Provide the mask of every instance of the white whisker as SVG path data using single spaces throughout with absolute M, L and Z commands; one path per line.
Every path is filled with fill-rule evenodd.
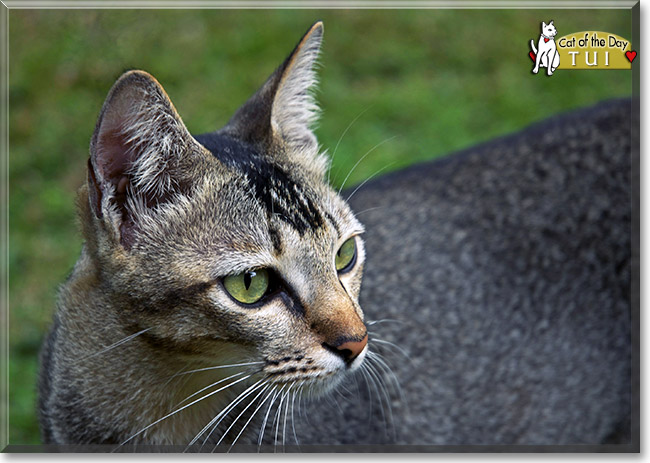
M 233 427 L 241 417 L 255 402 L 265 391 L 271 385 L 265 384 L 260 385 L 261 389 L 260 391 L 239 414 L 233 421 L 230 425 L 222 435 L 218 442 L 216 443 L 215 448 L 221 443 L 228 433 Z M 237 436 L 237 438 L 239 437 L 245 428 L 245 426 Z M 231 445 L 228 451 L 234 446 L 235 440 Z M 239 401 L 241 402 L 245 396 Z M 253 414 L 250 418 L 252 419 Z M 251 420 L 249 420 L 246 424 Z M 255 390 L 254 389 L 251 393 Z
M 412 362 L 412 358 L 411 357 L 404 349 L 397 345 L 391 342 L 380 339 L 374 336 L 373 341 L 377 343 L 390 346 L 397 350 L 400 353 L 410 362 Z
M 346 392 L 344 393 L 351 394 L 351 392 L 345 384 L 342 383 L 338 385 L 337 392 L 340 393 L 341 393 L 341 389 L 342 390 Z M 342 397 L 346 397 L 344 396 L 342 395 Z
M 397 377 L 392 370 L 386 361 L 382 357 L 379 353 L 372 352 L 368 359 L 377 363 L 378 368 L 381 368 L 382 371 L 387 374 L 391 381 L 394 390 L 398 393 L 400 400 L 403 404 L 406 404 L 406 400 L 402 390 L 401 386 Z
M 349 130 L 360 117 L 369 110 L 373 106 L 371 105 L 366 108 L 357 115 L 350 123 L 344 131 L 340 137 L 336 145 L 332 155 L 330 158 L 330 167 L 328 171 L 327 183 L 329 184 L 330 180 L 331 166 L 340 144 L 342 140 Z
M 260 450 L 267 422 L 270 412 L 277 397 L 281 392 L 284 386 L 280 389 L 275 391 L 272 399 L 267 410 L 266 414 L 261 427 L 258 442 L 258 453 Z
M 392 430 L 393 437 L 395 437 L 395 433 L 394 422 L 393 417 L 392 406 L 389 395 L 384 384 L 380 375 L 375 371 L 369 368 L 369 372 L 375 379 L 379 390 L 383 396 L 386 404 L 386 408 L 388 413 L 388 419 L 387 423 L 389 423 Z
M 286 396 L 288 392 L 288 391 L 284 393 L 283 393 L 280 399 L 280 400 L 276 414 L 273 421 L 274 421 L 275 425 L 274 448 L 274 452 L 277 451 L 278 434 L 280 422 L 282 405 Z
M 268 392 L 268 393 L 264 399 L 258 406 L 251 415 L 238 434 L 235 438 L 230 447 L 229 451 L 230 451 L 244 431 L 249 424 L 271 395 L 273 391 L 272 390 Z M 268 384 L 260 393 L 260 395 L 271 388 L 272 389 L 272 385 Z M 259 395 L 251 402 L 252 403 L 255 401 Z
M 364 185 L 377 175 L 386 169 L 387 169 L 395 164 L 395 161 L 384 166 L 376 171 L 364 180 L 361 184 L 356 187 L 350 195 L 346 198 L 346 202 L 349 202 L 356 192 L 360 190 Z
M 89 355 L 78 360 L 79 361 L 88 359 L 107 352 L 129 341 L 146 332 L 152 328 L 147 328 L 128 336 L 118 341 L 95 353 Z
M 212 428 L 202 443 L 201 448 L 205 445 L 220 423 L 230 412 L 235 407 L 244 399 L 259 387 L 263 386 L 264 378 L 262 378 L 242 392 L 217 414 L 195 437 L 188 445 L 188 447 L 194 444 L 198 439 L 208 428 L 212 426 Z
M 204 391 L 221 383 L 228 380 L 247 373 L 248 372 L 241 372 L 234 374 L 223 379 L 217 381 L 195 392 L 184 399 L 172 407 L 173 408 L 174 408 L 180 405 L 188 400 Z
M 376 382 L 375 376 L 370 364 L 368 364 L 368 370 L 367 368 L 368 375 L 368 379 L 370 379 L 370 382 L 377 395 L 377 398 L 379 402 L 379 409 L 381 413 L 382 419 L 384 426 L 384 433 L 387 434 L 387 430 L 385 408 L 383 404 L 382 396 L 379 390 L 379 388 Z
M 370 426 L 371 421 L 372 417 L 372 395 L 370 386 L 370 382 L 368 376 L 368 365 L 365 363 L 363 363 L 360 370 L 365 381 L 368 394 L 368 425 Z
M 366 152 L 355 164 L 349 172 L 338 191 L 339 195 L 350 176 L 362 161 L 376 149 L 380 146 L 396 138 L 396 136 L 392 136 L 375 145 L 375 146 Z
M 353 396 L 358 397 L 360 397 L 359 381 L 359 377 L 358 375 L 354 375 L 353 377 L 354 381 L 354 388 L 356 393 L 353 393 Z M 368 350 L 368 353 L 370 353 L 370 350 Z
M 180 368 L 175 375 L 169 377 L 165 383 L 164 383 L 163 387 L 165 387 L 176 377 L 178 373 L 182 372 L 184 370 L 185 366 L 184 366 Z M 190 378 L 189 376 L 185 379 L 187 380 Z
M 287 419 L 289 404 L 289 400 L 287 400 L 285 405 L 284 418 L 283 432 L 282 437 L 282 441 L 283 451 L 286 452 L 285 446 L 286 430 Z M 290 393 L 292 388 L 295 384 L 291 384 L 291 385 L 287 391 L 287 395 L 291 394 Z
M 304 419 L 302 410 L 301 406 L 302 398 L 303 394 L 301 393 L 298 397 L 298 415 L 299 419 Z M 301 384 L 301 389 L 304 385 Z M 300 391 L 302 392 L 302 390 Z
M 365 324 L 371 326 L 376 324 L 392 322 L 393 323 L 405 323 L 404 321 L 396 319 L 379 319 L 381 320 L 376 320 L 366 321 Z
M 240 382 L 243 381 L 252 376 L 252 374 L 237 380 L 202 397 L 174 411 L 155 421 L 144 428 L 137 432 L 121 443 L 118 448 L 124 445 L 131 440 L 142 433 L 149 429 L 153 426 L 168 418 L 193 405 L 207 398 Z
M 382 209 L 386 207 L 387 206 L 378 206 L 374 207 L 368 208 L 358 212 L 354 212 L 355 216 L 358 216 L 365 213 L 369 212 L 373 210 Z
M 299 446 L 299 442 L 297 436 L 295 427 L 294 410 L 295 401 L 297 394 L 300 398 L 300 391 L 302 385 L 302 381 L 297 387 L 298 391 L 294 392 L 292 399 L 291 412 L 291 421 L 294 439 L 295 443 Z M 299 402 L 300 404 L 300 399 L 299 400 L 298 404 Z
M 218 369 L 222 369 L 234 367 L 246 366 L 259 365 L 265 363 L 260 361 L 255 362 L 251 362 L 235 364 L 223 365 L 201 368 L 182 372 L 174 375 L 174 377 L 188 374 L 197 372 L 213 370 Z

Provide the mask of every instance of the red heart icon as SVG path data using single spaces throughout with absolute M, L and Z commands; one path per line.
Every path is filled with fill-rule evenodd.
M 627 51 L 625 54 L 627 58 L 630 62 L 631 63 L 633 62 L 637 55 L 637 52 L 635 51 Z

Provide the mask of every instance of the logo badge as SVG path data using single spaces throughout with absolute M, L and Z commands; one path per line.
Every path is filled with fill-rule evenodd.
M 615 34 L 599 31 L 585 31 L 572 33 L 558 38 L 556 29 L 552 21 L 541 23 L 541 33 L 538 39 L 530 39 L 531 50 L 529 55 L 534 64 L 531 72 L 537 74 L 542 69 L 546 69 L 546 73 L 549 77 L 557 70 L 592 69 L 631 69 L 632 64 L 637 56 L 637 51 L 631 49 L 630 41 Z
M 560 56 L 554 38 L 558 34 L 552 19 L 548 24 L 542 21 L 541 33 L 536 46 L 533 38 L 530 42 L 532 50 L 529 54 L 535 63 L 531 73 L 537 74 L 540 68 L 546 68 L 548 76 L 551 76 L 560 64 Z

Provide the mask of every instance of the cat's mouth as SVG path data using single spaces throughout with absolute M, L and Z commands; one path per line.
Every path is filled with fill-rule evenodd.
M 313 357 L 304 355 L 288 356 L 278 359 L 266 359 L 263 371 L 271 381 L 277 384 L 298 383 L 308 385 L 331 383 L 335 383 L 346 373 L 350 373 L 360 368 L 363 363 L 368 350 L 367 345 L 361 353 L 350 362 L 345 362 L 339 359 L 329 355 L 320 360 Z

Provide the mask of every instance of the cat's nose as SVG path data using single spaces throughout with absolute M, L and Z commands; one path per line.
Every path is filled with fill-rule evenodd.
M 361 341 L 348 341 L 336 346 L 336 350 L 344 359 L 347 363 L 351 363 L 354 359 L 358 357 L 366 346 L 368 339 L 368 334 L 366 334 Z

